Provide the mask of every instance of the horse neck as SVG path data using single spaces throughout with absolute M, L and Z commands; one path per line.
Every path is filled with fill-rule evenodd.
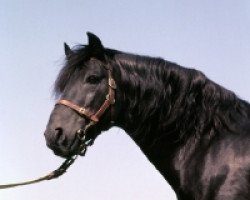
M 173 63 L 169 63 L 161 59 L 158 59 L 146 62 L 142 62 L 138 64 L 135 62 L 131 64 L 115 63 L 113 67 L 114 73 L 114 78 L 117 83 L 117 90 L 116 113 L 117 118 L 116 125 L 124 129 L 127 133 L 135 142 L 155 167 L 162 173 L 164 177 L 174 185 L 175 185 L 174 180 L 171 181 L 168 173 L 175 173 L 174 170 L 171 170 L 175 152 L 181 144 L 179 141 L 179 132 L 176 128 L 176 121 L 178 121 L 178 117 L 183 114 L 181 110 L 178 110 L 178 116 L 174 114 L 179 107 L 182 101 L 183 90 L 185 90 L 187 80 L 185 76 L 178 75 L 182 69 Z M 180 91 L 174 97 L 171 95 L 177 91 Z
M 179 183 L 178 167 L 182 165 L 180 163 L 185 157 L 189 157 L 196 147 L 202 144 L 204 146 L 209 145 L 209 141 L 219 129 L 228 128 L 223 126 L 230 126 L 230 116 L 236 114 L 245 117 L 250 116 L 242 107 L 249 107 L 249 104 L 245 103 L 237 99 L 235 95 L 209 80 L 199 71 L 183 68 L 175 64 L 164 61 L 160 59 L 157 59 L 146 62 L 117 62 L 114 66 L 114 75 L 117 82 L 117 106 L 119 110 L 117 114 L 117 125 L 124 129 L 138 145 L 148 158 L 169 182 L 172 186 L 177 187 Z M 207 137 L 207 140 L 202 140 Z M 204 143 L 208 141 L 208 144 Z

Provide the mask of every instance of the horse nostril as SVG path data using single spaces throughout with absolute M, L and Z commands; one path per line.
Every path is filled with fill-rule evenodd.
M 58 141 L 62 135 L 63 133 L 63 132 L 62 128 L 56 128 L 55 131 L 55 137 L 56 141 Z
M 66 137 L 63 133 L 63 129 L 61 128 L 56 128 L 55 131 L 55 136 L 56 142 L 58 145 L 67 146 L 68 144 L 67 138 Z

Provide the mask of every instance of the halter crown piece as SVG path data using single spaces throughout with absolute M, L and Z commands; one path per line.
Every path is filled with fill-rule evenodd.
M 87 108 L 79 106 L 68 100 L 63 99 L 56 101 L 56 105 L 60 104 L 68 107 L 75 111 L 84 117 L 86 117 L 91 120 L 90 121 L 85 127 L 84 129 L 79 129 L 76 133 L 78 136 L 80 140 L 80 146 L 78 155 L 75 155 L 66 159 L 61 165 L 59 168 L 53 171 L 45 176 L 32 180 L 21 182 L 8 184 L 0 185 L 0 189 L 5 189 L 20 186 L 32 184 L 47 180 L 51 180 L 59 177 L 65 173 L 70 166 L 74 163 L 78 156 L 79 155 L 84 156 L 86 152 L 87 148 L 90 144 L 90 140 L 86 140 L 86 134 L 88 129 L 92 126 L 99 122 L 100 118 L 110 106 L 111 108 L 111 123 L 113 123 L 113 108 L 112 106 L 115 102 L 115 97 L 116 83 L 112 76 L 112 66 L 108 63 L 105 67 L 106 70 L 108 70 L 108 93 L 104 102 L 100 107 L 95 113 L 90 112 Z

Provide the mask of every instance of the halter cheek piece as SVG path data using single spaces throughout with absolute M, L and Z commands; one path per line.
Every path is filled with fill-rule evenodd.
M 80 129 L 75 133 L 77 134 L 79 138 L 81 143 L 79 148 L 79 152 L 78 154 L 68 158 L 63 162 L 59 168 L 44 176 L 36 179 L 22 182 L 6 184 L 0 185 L 0 189 L 5 189 L 19 186 L 32 184 L 40 182 L 45 180 L 49 180 L 57 178 L 65 173 L 67 170 L 74 162 L 77 159 L 78 155 L 84 155 L 88 146 L 89 146 L 89 141 L 86 140 L 86 131 L 92 126 L 99 122 L 100 118 L 109 107 L 111 107 L 111 123 L 113 119 L 112 120 L 113 108 L 112 106 L 115 102 L 115 96 L 116 84 L 113 78 L 112 77 L 112 68 L 110 64 L 109 64 L 104 68 L 108 70 L 108 86 L 109 88 L 107 96 L 106 94 L 106 99 L 102 105 L 100 107 L 95 113 L 90 112 L 88 109 L 77 105 L 68 100 L 66 100 L 62 99 L 56 102 L 56 104 L 60 104 L 68 107 L 75 111 L 81 115 L 86 117 L 91 120 L 90 121 L 85 127 L 84 129 Z
M 116 85 L 115 81 L 112 76 L 112 68 L 110 64 L 109 64 L 104 68 L 109 71 L 108 72 L 108 93 L 105 100 L 98 110 L 94 113 L 92 112 L 87 108 L 79 106 L 68 100 L 62 99 L 57 101 L 55 105 L 63 105 L 68 107 L 75 111 L 82 116 L 86 117 L 86 118 L 90 119 L 90 122 L 86 125 L 84 129 L 79 129 L 76 133 L 81 141 L 79 155 L 84 155 L 89 144 L 89 141 L 86 140 L 86 133 L 89 128 L 99 122 L 99 121 L 101 117 L 110 106 L 111 108 L 111 122 L 113 122 L 113 108 L 112 106 L 115 102 L 115 95 Z

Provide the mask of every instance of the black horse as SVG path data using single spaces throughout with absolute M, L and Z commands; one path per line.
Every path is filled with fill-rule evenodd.
M 159 171 L 172 187 L 179 200 L 250 200 L 250 104 L 240 99 L 232 92 L 209 80 L 204 74 L 199 71 L 182 67 L 174 63 L 158 58 L 130 54 L 115 50 L 104 48 L 99 38 L 93 34 L 87 32 L 89 45 L 79 45 L 72 49 L 65 43 L 66 64 L 62 69 L 55 83 L 55 93 L 60 100 L 52 112 L 45 134 L 47 145 L 53 150 L 55 154 L 64 157 L 69 157 L 83 152 L 82 140 L 82 134 L 86 134 L 83 140 L 93 143 L 94 139 L 104 130 L 108 130 L 111 126 L 117 126 L 125 130 L 141 149 L 150 161 Z

